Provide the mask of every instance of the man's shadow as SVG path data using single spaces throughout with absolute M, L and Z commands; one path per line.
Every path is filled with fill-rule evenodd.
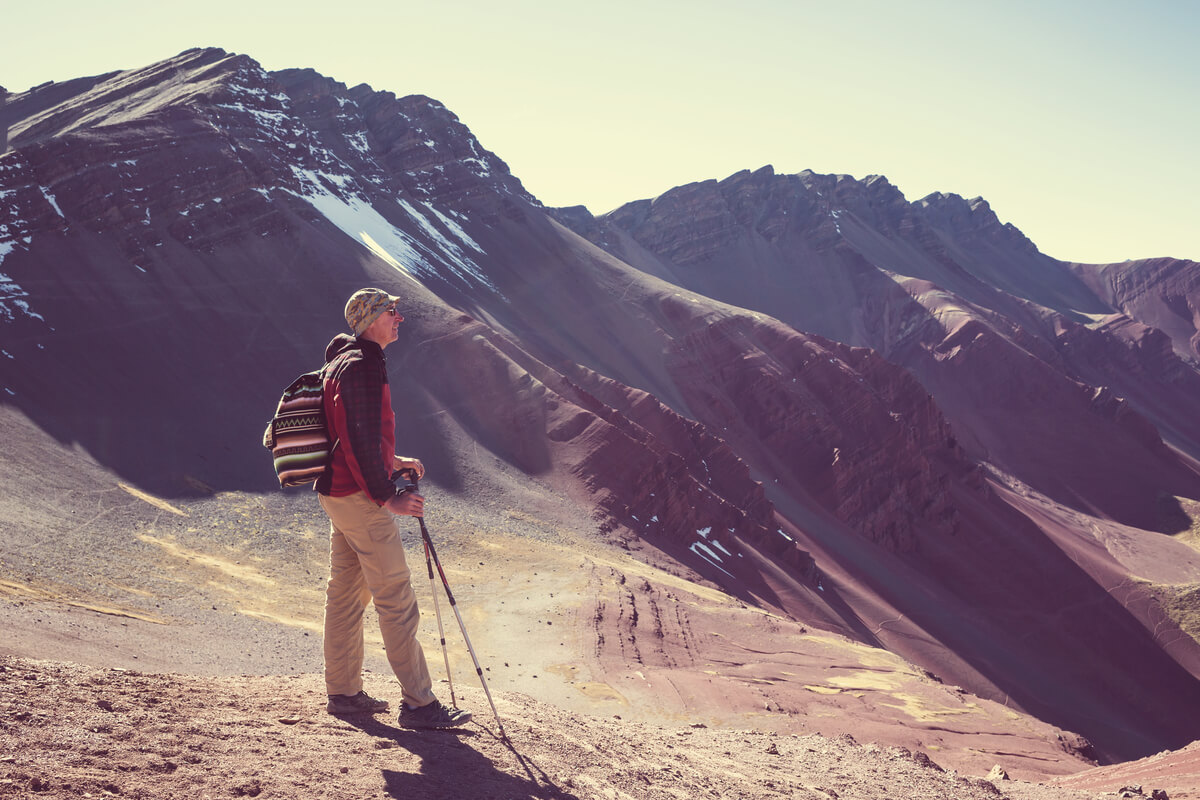
M 471 745 L 469 740 L 483 736 L 497 737 L 492 732 L 472 727 L 443 730 L 410 730 L 400 728 L 365 714 L 358 717 L 341 717 L 343 721 L 376 738 L 390 741 L 422 759 L 418 774 L 382 769 L 388 795 L 394 798 L 444 798 L 456 800 L 467 798 L 527 798 L 539 800 L 580 800 L 577 796 L 560 789 L 533 761 L 518 752 L 508 738 L 501 740 L 525 772 L 524 777 L 504 773 Z

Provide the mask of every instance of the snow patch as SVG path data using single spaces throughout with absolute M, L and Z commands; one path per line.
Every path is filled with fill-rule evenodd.
M 485 254 L 483 248 L 471 238 L 459 224 L 442 213 L 431 204 L 427 202 L 421 204 L 431 211 L 457 238 L 476 251 L 481 254 Z M 467 219 L 462 215 L 450 211 L 461 219 Z
M 347 199 L 337 196 L 328 189 L 322 178 L 337 186 L 345 182 L 344 176 L 328 175 L 299 168 L 293 165 L 292 169 L 305 192 L 292 193 L 308 202 L 323 216 L 344 233 L 362 244 L 402 274 L 414 280 L 414 274 L 434 271 L 422 258 L 413 239 L 387 221 L 369 204 L 353 193 Z
M 424 220 L 423 229 L 446 249 L 441 251 L 431 249 L 389 222 L 364 199 L 355 193 L 348 193 L 345 199 L 330 191 L 322 179 L 343 188 L 351 181 L 348 177 L 303 170 L 293 166 L 293 170 L 307 192 L 298 195 L 307 201 L 332 223 L 352 238 L 359 241 L 383 260 L 408 277 L 421 276 L 443 276 L 438 266 L 445 266 L 455 276 L 464 281 L 483 284 L 494 291 L 494 287 L 473 262 L 462 256 L 462 251 L 434 230 L 431 223 L 408 205 L 409 213 Z
M 59 206 L 54 195 L 49 192 L 47 188 L 39 186 L 40 191 L 58 214 L 61 217 L 65 219 L 65 215 Z
M 689 549 L 694 553 L 719 570 L 731 578 L 735 578 L 735 576 L 723 567 L 721 560 L 715 553 L 702 542 L 696 542 Z
M 43 316 L 32 310 L 27 300 L 28 293 L 9 276 L 0 272 L 0 318 L 11 322 L 17 318 L 18 314 L 41 321 L 45 321 Z M 4 254 L 11 251 L 13 247 L 12 243 L 0 243 L 0 261 Z
M 361 131 L 356 133 L 346 135 L 346 139 L 353 148 L 366 155 L 370 155 L 370 149 L 366 137 L 366 133 Z
M 465 165 L 473 165 L 477 168 L 473 172 L 479 177 L 486 178 L 491 176 L 491 171 L 489 166 L 484 160 L 476 158 L 466 158 L 462 160 Z
M 471 276 L 476 281 L 495 289 L 479 267 L 458 244 L 452 241 L 446 236 L 424 215 L 402 198 L 397 198 L 398 203 L 418 224 L 427 236 L 439 246 L 443 256 L 452 262 L 452 268 L 463 277 Z M 432 205 L 423 202 L 424 207 L 432 210 Z M 450 221 L 437 215 L 442 222 Z M 462 230 L 459 226 L 455 225 L 455 229 Z M 476 250 L 482 251 L 475 245 Z

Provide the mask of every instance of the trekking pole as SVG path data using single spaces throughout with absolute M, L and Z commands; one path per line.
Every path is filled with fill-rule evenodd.
M 452 704 L 454 708 L 458 708 L 453 685 L 453 680 L 448 659 L 447 644 L 440 612 L 440 606 L 434 582 L 430 547 L 427 542 L 424 547 L 427 569 L 436 616 L 442 652 L 446 669 Z
M 440 577 L 450 605 L 455 615 L 468 650 L 496 721 L 502 738 L 507 738 L 493 700 L 481 666 L 476 656 L 454 597 L 422 516 L 417 517 L 428 560 L 430 556 Z M 414 470 L 407 469 L 402 471 L 413 491 L 418 491 L 418 480 Z M 437 609 L 436 592 L 435 594 L 435 610 Z M 443 648 L 445 647 L 443 635 Z M 449 673 L 448 659 L 447 668 Z

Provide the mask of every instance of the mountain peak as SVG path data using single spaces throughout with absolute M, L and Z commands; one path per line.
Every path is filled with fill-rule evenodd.
M 323 519 L 311 498 L 272 492 L 261 506 L 241 493 L 272 488 L 260 442 L 262 417 L 291 377 L 316 365 L 353 289 L 374 284 L 403 297 L 406 323 L 389 364 L 399 438 L 429 465 L 435 508 L 468 557 L 510 530 L 517 555 L 546 542 L 565 555 L 547 586 L 592 604 L 571 610 L 572 634 L 555 626 L 521 651 L 587 667 L 601 696 L 635 709 L 668 694 L 691 714 L 726 693 L 788 731 L 823 723 L 833 702 L 887 710 L 876 731 L 931 743 L 928 718 L 896 721 L 894 698 L 915 696 L 902 685 L 880 694 L 878 677 L 821 648 L 809 679 L 791 667 L 804 631 L 776 626 L 787 619 L 851 638 L 853 645 L 916 662 L 946 684 L 897 663 L 906 685 L 942 694 L 952 684 L 1004 703 L 994 735 L 1009 732 L 1011 707 L 1088 737 L 1105 757 L 1149 753 L 1196 738 L 1199 647 L 1172 618 L 1174 589 L 1200 574 L 1200 557 L 1170 535 L 1200 516 L 1200 375 L 1167 347 L 1194 335 L 1195 264 L 1104 271 L 1095 290 L 1020 242 L 983 199 L 936 193 L 913 204 L 884 175 L 779 174 L 769 165 L 678 187 L 596 218 L 580 207 L 553 213 L 591 242 L 553 224 L 504 163 L 437 99 L 346 85 L 307 68 L 267 72 L 250 57 L 199 47 L 145 68 L 54 84 L 7 98 L 0 119 L 13 122 L 14 146 L 0 158 L 0 423 L 9 436 L 14 516 L 31 520 L 1 557 L 35 586 L 76 576 L 88 593 L 101 584 L 157 619 L 157 601 L 199 584 L 232 610 L 254 594 L 232 589 L 189 553 L 220 553 L 222 566 L 266 544 L 295 575 L 297 594 L 264 593 L 312 612 L 308 555 L 322 535 L 278 528 L 296 503 Z M 104 575 L 63 552 L 41 553 L 42 543 L 103 544 Z M 131 596 L 126 551 L 150 559 L 154 591 Z M 529 631 L 510 602 L 487 629 Z M 738 664 L 694 693 L 699 664 Z M 717 599 L 711 612 L 679 599 L 688 583 Z M 1158 333 L 1116 315 L 1117 308 L 1173 326 Z M 39 503 L 50 485 L 66 511 L 48 516 Z M 180 584 L 164 583 L 162 559 L 178 560 Z M 981 755 L 977 726 L 967 731 L 973 769 Z M 1034 744 L 1058 759 L 1053 731 Z M 181 510 L 168 499 L 212 493 Z M 39 626 L 34 604 L 13 611 Z M 80 513 L 109 526 L 79 528 Z M 514 562 L 494 573 L 507 586 Z
M 126 125 L 173 108 L 211 101 L 236 76 L 251 73 L 264 74 L 260 65 L 248 56 L 229 54 L 218 48 L 195 48 L 145 67 L 78 79 L 59 84 L 51 82 L 10 98 L 8 112 L 11 144 L 20 146 L 51 137 L 104 127 Z

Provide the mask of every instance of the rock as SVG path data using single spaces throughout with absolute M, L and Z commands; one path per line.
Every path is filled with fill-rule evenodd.
M 1079 734 L 1064 731 L 1058 734 L 1059 746 L 1067 752 L 1097 764 L 1099 755 L 1094 746 L 1087 738 Z
M 995 765 L 988 774 L 986 779 L 993 782 L 1009 780 L 1009 776 L 1005 770 L 999 765 Z
M 967 777 L 960 777 L 958 781 L 964 785 L 973 787 L 993 796 L 998 797 L 1004 797 L 999 788 L 992 782 L 984 779 Z
M 945 771 L 942 767 L 932 760 L 932 758 L 926 753 L 922 751 L 917 751 L 912 754 L 912 760 L 926 767 L 939 772 Z
M 232 788 L 233 795 L 240 797 L 257 797 L 262 791 L 262 787 L 261 783 L 258 779 L 254 779 L 243 784 L 238 785 Z

